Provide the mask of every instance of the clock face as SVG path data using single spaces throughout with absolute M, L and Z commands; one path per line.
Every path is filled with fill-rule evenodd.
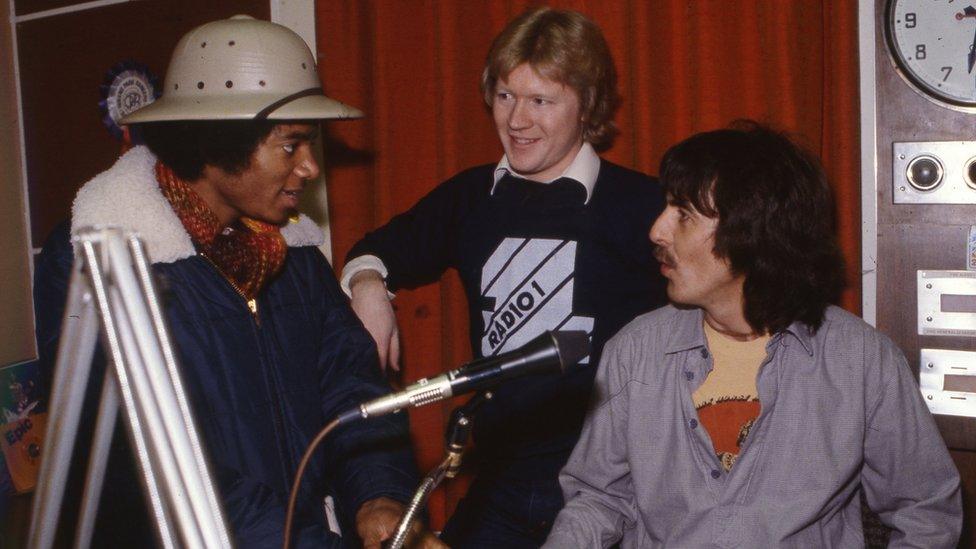
M 890 50 L 903 76 L 928 97 L 932 98 L 941 103 L 966 108 L 976 108 L 976 0 L 889 0 L 886 15 L 887 38 Z

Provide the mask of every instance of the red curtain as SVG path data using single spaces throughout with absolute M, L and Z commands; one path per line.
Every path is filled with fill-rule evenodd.
M 578 10 L 595 20 L 605 33 L 615 59 L 623 104 L 615 119 L 622 131 L 605 158 L 655 175 L 662 154 L 671 145 L 696 132 L 719 128 L 738 118 L 756 119 L 792 133 L 822 158 L 836 191 L 838 235 L 847 260 L 849 285 L 841 305 L 858 313 L 860 300 L 859 155 L 857 65 L 857 5 L 855 0 L 625 0 L 553 1 L 551 6 Z M 316 3 L 318 53 L 326 93 L 365 110 L 365 120 L 329 124 L 326 129 L 326 160 L 336 269 L 341 269 L 345 253 L 360 236 L 413 204 L 442 180 L 467 167 L 497 161 L 503 153 L 477 86 L 490 41 L 511 18 L 539 2 L 472 0 L 383 1 L 331 0 Z M 404 349 L 404 381 L 410 381 L 453 368 L 469 358 L 466 306 L 457 276 L 450 272 L 439 284 L 399 294 L 395 301 Z M 443 455 L 443 424 L 455 402 L 412 411 L 411 418 L 419 465 L 426 471 Z M 448 481 L 429 506 L 433 527 L 440 528 L 464 489 L 463 483 Z

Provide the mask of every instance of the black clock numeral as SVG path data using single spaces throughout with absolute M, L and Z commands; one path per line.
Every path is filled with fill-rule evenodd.
M 905 28 L 911 29 L 917 27 L 917 17 L 915 12 L 905 14 Z
M 943 82 L 947 81 L 948 78 L 952 71 L 953 67 L 949 66 L 944 66 L 939 69 L 945 73 L 944 79 L 943 77 Z
M 915 58 L 919 60 L 926 59 L 926 48 L 925 44 L 920 44 L 916 46 L 915 54 Z

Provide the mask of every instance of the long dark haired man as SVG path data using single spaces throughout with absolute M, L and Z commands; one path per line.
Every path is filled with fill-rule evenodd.
M 546 543 L 550 547 L 606 547 L 620 540 L 623 547 L 863 547 L 859 493 L 890 529 L 892 546 L 954 548 L 962 523 L 959 476 L 900 350 L 886 337 L 852 315 L 830 304 L 843 284 L 842 260 L 833 235 L 831 194 L 819 162 L 781 134 L 748 122 L 730 128 L 696 135 L 672 147 L 662 159 L 661 178 L 669 203 L 650 231 L 673 304 L 637 318 L 609 342 L 597 375 L 595 401 L 579 442 L 560 478 L 567 501 Z

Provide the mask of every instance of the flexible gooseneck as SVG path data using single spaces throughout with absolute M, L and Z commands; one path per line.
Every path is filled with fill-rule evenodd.
M 493 394 L 489 390 L 477 394 L 466 403 L 453 411 L 446 433 L 446 454 L 444 459 L 424 477 L 413 497 L 386 549 L 402 549 L 409 532 L 409 528 L 433 491 L 445 477 L 452 478 L 456 476 L 460 469 L 462 455 L 473 425 L 474 416 L 481 405 L 493 398 Z

